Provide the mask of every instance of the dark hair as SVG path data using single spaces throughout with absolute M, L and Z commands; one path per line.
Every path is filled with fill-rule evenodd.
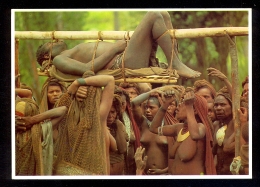
M 141 90 L 137 83 L 132 83 L 122 82 L 124 83 L 120 83 L 119 86 L 120 87 L 122 87 L 124 89 L 130 88 L 134 88 L 139 96 L 140 92 L 141 94 Z
M 61 88 L 61 86 L 58 82 L 52 81 L 51 80 L 48 84 L 48 86 L 60 86 Z
M 114 94 L 113 98 L 112 107 L 113 105 L 115 109 L 119 120 L 122 121 L 123 121 L 122 113 L 123 113 L 122 109 L 122 105 L 121 96 L 117 94 Z
M 120 96 L 124 95 L 126 98 L 126 102 L 130 104 L 130 98 L 128 92 L 122 88 L 116 85 L 115 86 L 114 94 L 120 95 Z
M 42 66 L 42 62 L 45 60 L 47 59 L 43 57 L 45 56 L 44 55 L 48 54 L 48 50 L 47 52 L 45 48 L 44 49 L 44 44 L 43 44 L 39 46 L 36 53 L 36 58 L 39 65 Z

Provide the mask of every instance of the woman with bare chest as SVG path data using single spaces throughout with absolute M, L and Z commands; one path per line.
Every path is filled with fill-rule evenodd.
M 167 136 L 177 136 L 177 139 L 173 146 L 174 158 L 172 169 L 170 174 L 177 175 L 185 175 L 216 174 L 213 159 L 212 150 L 210 145 L 210 141 L 212 141 L 212 135 L 210 130 L 209 123 L 207 116 L 207 102 L 203 97 L 199 96 L 192 91 L 189 91 L 184 94 L 183 99 L 178 105 L 176 113 L 176 117 L 180 123 L 175 124 L 161 127 L 158 125 L 162 120 L 169 105 L 175 98 L 174 93 L 167 91 L 160 93 L 163 101 L 163 103 L 158 111 L 151 124 L 150 131 L 156 134 Z
M 147 160 L 146 167 L 143 174 L 146 175 L 155 175 L 166 174 L 168 171 L 168 144 L 166 136 L 159 136 L 150 132 L 149 129 L 152 121 L 160 106 L 158 98 L 150 95 L 155 91 L 153 90 L 150 91 L 140 95 L 135 98 L 131 101 L 134 117 L 140 129 L 140 136 L 141 134 L 140 140 L 141 144 L 145 149 L 145 155 L 147 156 Z M 141 104 L 147 99 L 145 110 L 145 115 L 142 115 L 142 111 Z M 163 126 L 165 124 L 162 122 L 160 122 L 159 126 Z

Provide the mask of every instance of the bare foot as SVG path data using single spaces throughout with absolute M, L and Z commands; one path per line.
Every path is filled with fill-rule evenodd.
M 181 76 L 187 78 L 196 78 L 200 76 L 201 74 L 200 72 L 193 70 L 192 69 L 188 67 L 184 64 L 177 58 L 174 58 L 172 65 L 172 68 L 176 70 L 179 76 Z
M 178 74 L 179 75 L 183 77 L 190 78 L 196 78 L 200 76 L 201 74 L 200 72 L 193 70 L 185 65 L 185 64 L 182 63 L 178 56 L 178 47 L 177 40 L 175 40 L 174 45 L 174 54 L 173 54 L 174 56 L 172 66 L 173 69 L 177 69 L 176 70 Z

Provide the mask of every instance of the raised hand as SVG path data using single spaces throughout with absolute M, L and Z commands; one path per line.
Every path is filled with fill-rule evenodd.
M 159 98 L 158 98 L 162 103 L 162 105 L 166 105 L 167 107 L 176 99 L 174 90 L 163 90 L 163 91 L 159 89 L 157 90 L 156 90 L 159 96 Z
M 72 96 L 70 97 L 74 97 L 80 85 L 78 81 L 76 80 L 73 82 L 72 83 L 67 89 L 67 93 L 68 93 Z
M 248 121 L 248 112 L 247 108 L 243 107 L 240 107 L 240 109 L 238 109 L 239 118 L 241 123 L 242 124 Z
M 211 68 L 207 68 L 207 70 L 209 73 L 208 74 L 209 76 L 213 76 L 217 77 L 221 80 L 223 81 L 228 78 L 220 71 L 214 68 L 210 67 Z
M 193 91 L 188 91 L 190 92 L 186 92 L 184 96 L 183 101 L 186 106 L 189 105 L 193 105 L 195 100 L 195 96 Z
M 145 148 L 142 148 L 141 146 L 137 148 L 135 153 L 135 157 L 134 155 L 137 170 L 139 170 L 143 171 L 145 169 L 147 160 L 147 155 L 146 157 L 145 155 L 143 159 L 143 154 L 144 154 Z

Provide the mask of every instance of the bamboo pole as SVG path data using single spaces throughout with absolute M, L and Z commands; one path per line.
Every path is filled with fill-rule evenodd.
M 19 39 L 16 39 L 15 42 L 15 78 L 19 73 Z M 20 77 L 18 77 L 16 83 L 16 88 L 19 88 L 20 86 Z
M 236 45 L 236 40 L 235 36 L 231 36 L 227 35 L 229 41 L 229 45 L 231 61 L 231 66 L 232 86 L 232 109 L 234 126 L 235 134 L 235 157 L 239 156 L 240 148 L 240 122 L 238 116 L 238 110 L 240 107 L 240 96 L 239 92 L 238 67 L 238 61 Z
M 15 38 L 18 39 L 34 39 L 49 40 L 53 38 L 57 39 L 78 40 L 95 40 L 99 39 L 99 32 L 100 32 L 101 39 L 106 40 L 118 40 L 125 39 L 125 37 L 128 31 L 19 31 L 15 31 Z M 176 29 L 171 31 L 175 33 L 174 34 L 175 38 L 190 38 L 211 37 L 218 37 L 225 36 L 225 33 L 227 33 L 231 36 L 247 36 L 248 34 L 248 27 L 215 27 L 213 28 L 205 28 L 183 29 Z M 129 36 L 131 37 L 133 35 L 134 31 L 129 31 Z

